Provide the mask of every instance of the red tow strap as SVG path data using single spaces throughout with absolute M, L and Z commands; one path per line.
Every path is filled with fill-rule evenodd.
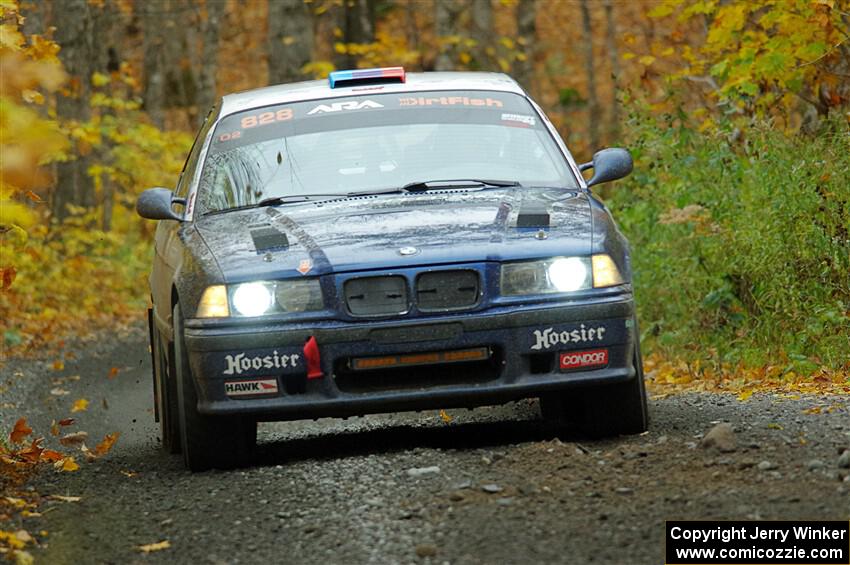
M 314 336 L 311 336 L 304 345 L 303 350 L 304 357 L 307 362 L 307 378 L 311 379 L 324 377 L 321 368 L 321 362 L 319 348 L 316 340 Z

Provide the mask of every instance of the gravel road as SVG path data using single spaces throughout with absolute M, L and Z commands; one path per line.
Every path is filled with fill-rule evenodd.
M 450 423 L 434 412 L 261 425 L 258 461 L 251 469 L 190 475 L 178 457 L 165 455 L 159 448 L 158 429 L 153 420 L 149 356 L 144 332 L 138 328 L 105 344 L 80 346 L 63 371 L 53 371 L 49 362 L 10 360 L 1 368 L 2 406 L 0 422 L 7 431 L 18 415 L 26 415 L 37 431 L 46 434 L 51 420 L 67 417 L 74 399 L 88 398 L 89 409 L 77 414 L 77 428 L 96 438 L 117 430 L 122 434 L 110 455 L 73 473 L 42 472 L 31 485 L 42 495 L 81 496 L 81 502 L 45 501 L 40 518 L 25 518 L 20 525 L 36 535 L 39 546 L 32 551 L 38 563 L 292 563 L 302 564 L 417 563 L 663 563 L 665 519 L 850 519 L 850 469 L 840 467 L 840 453 L 850 445 L 850 398 L 808 396 L 796 399 L 757 394 L 744 404 L 729 395 L 687 394 L 651 400 L 652 428 L 645 435 L 600 441 L 557 433 L 540 420 L 537 402 L 522 402 L 498 407 L 449 411 Z M 700 438 L 721 421 L 732 425 L 730 452 L 704 446 Z M 171 547 L 144 555 L 137 546 L 166 540 Z M 110 379 L 112 366 L 120 370 Z

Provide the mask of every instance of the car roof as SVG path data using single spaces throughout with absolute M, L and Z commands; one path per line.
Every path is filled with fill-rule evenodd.
M 448 90 L 483 90 L 509 92 L 524 95 L 524 91 L 515 80 L 502 73 L 472 72 L 424 72 L 422 73 L 406 73 L 406 81 L 402 83 L 393 83 L 345 86 L 330 88 L 328 79 L 298 82 L 271 86 L 225 95 L 222 99 L 220 117 L 253 108 L 301 101 L 341 97 L 371 93 L 397 93 Z

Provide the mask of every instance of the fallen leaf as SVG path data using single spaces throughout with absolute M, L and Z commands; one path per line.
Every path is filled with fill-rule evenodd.
M 72 413 L 74 413 L 82 411 L 86 411 L 89 403 L 88 399 L 80 398 L 75 401 L 71 410 Z
M 95 447 L 95 453 L 98 457 L 104 455 L 110 451 L 114 444 L 120 436 L 120 432 L 115 432 L 111 434 L 107 434 L 102 441 Z
M 32 429 L 28 426 L 26 422 L 26 418 L 20 418 L 15 424 L 13 429 L 9 437 L 10 442 L 17 444 L 22 443 L 25 437 L 32 433 Z
M 15 561 L 15 565 L 33 565 L 35 562 L 34 557 L 29 552 L 22 550 L 18 550 L 13 553 Z
M 27 531 L 22 529 L 15 532 L 15 536 L 21 541 L 25 543 L 29 543 L 33 541 L 32 537 Z
M 56 387 L 50 390 L 50 394 L 56 396 L 62 396 L 69 395 L 70 391 L 63 389 L 59 387 Z
M 748 400 L 752 395 L 754 391 L 752 390 L 754 389 L 747 389 L 740 393 L 737 397 L 738 401 L 744 402 Z
M 55 500 L 72 503 L 73 502 L 78 502 L 82 500 L 82 497 L 73 496 L 53 495 L 49 495 L 49 498 Z
M 109 379 L 113 379 L 118 375 L 119 371 L 120 370 L 116 367 L 111 367 L 108 376 Z
M 41 455 L 41 459 L 45 461 L 51 462 L 55 462 L 60 460 L 64 458 L 63 454 L 55 450 L 45 449 Z
M 122 474 L 127 477 L 130 478 L 136 477 L 138 474 L 138 473 L 130 471 L 122 470 L 121 473 Z
M 768 429 L 782 430 L 784 429 L 781 425 L 774 423 L 769 423 L 767 426 Z
M 453 418 L 447 413 L 443 410 L 441 409 L 439 413 L 440 418 L 441 418 L 444 423 L 449 423 L 451 422 Z
M 88 437 L 88 433 L 84 431 L 81 431 L 73 433 L 67 434 L 59 439 L 60 444 L 64 446 L 74 446 L 82 444 Z
M 170 542 L 167 540 L 162 540 L 164 541 L 143 545 L 139 546 L 138 548 L 141 552 L 146 553 L 154 552 L 159 551 L 170 548 Z
M 55 360 L 52 366 L 53 370 L 58 371 L 63 371 L 65 366 L 63 361 L 61 360 Z
M 67 472 L 72 472 L 78 470 L 79 466 L 76 462 L 73 457 L 65 457 L 54 463 L 54 468 L 60 471 Z
M 61 420 L 57 423 L 61 426 L 69 426 L 74 424 L 76 419 L 72 418 L 66 418 Z
M 51 423 L 50 431 L 51 435 L 56 436 L 58 436 L 60 432 L 60 429 L 58 424 L 54 419 Z

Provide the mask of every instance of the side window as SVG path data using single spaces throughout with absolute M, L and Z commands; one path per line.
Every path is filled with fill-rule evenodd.
M 179 178 L 175 192 L 175 196 L 179 198 L 186 198 L 198 164 L 198 155 L 203 147 L 204 141 L 214 120 L 213 117 L 217 107 L 215 106 L 208 112 L 203 125 L 194 141 Z

